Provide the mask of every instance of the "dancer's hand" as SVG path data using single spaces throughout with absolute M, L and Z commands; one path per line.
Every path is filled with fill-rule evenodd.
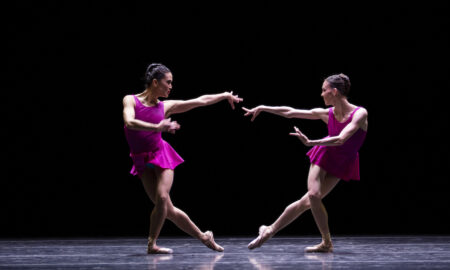
M 171 118 L 167 118 L 169 119 L 163 119 L 158 125 L 158 130 L 162 132 L 169 132 L 173 134 L 174 134 L 176 130 L 180 129 L 180 125 L 175 121 L 171 121 Z
M 262 107 L 260 106 L 258 106 L 252 109 L 248 109 L 244 107 L 241 108 L 245 111 L 247 112 L 243 115 L 246 116 L 252 115 L 251 121 L 255 121 L 254 120 L 257 116 L 262 110 Z
M 234 111 L 235 108 L 234 103 L 238 103 L 243 101 L 243 99 L 238 97 L 238 95 L 233 95 L 233 91 L 229 92 L 226 92 L 226 97 L 231 106 Z
M 295 132 L 291 133 L 288 135 L 295 136 L 300 139 L 300 140 L 304 145 L 308 146 L 312 146 L 309 139 L 296 127 L 294 125 Z

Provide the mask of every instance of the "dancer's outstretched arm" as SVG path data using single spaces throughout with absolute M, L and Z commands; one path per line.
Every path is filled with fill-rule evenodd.
M 252 115 L 251 122 L 258 116 L 260 112 L 266 112 L 289 118 L 314 119 L 312 120 L 320 119 L 326 122 L 328 121 L 328 109 L 319 108 L 308 110 L 300 109 L 296 109 L 286 106 L 269 106 L 261 105 L 251 109 L 243 108 L 246 112 L 244 116 Z
M 311 140 L 305 135 L 296 127 L 294 127 L 295 132 L 289 134 L 295 136 L 300 139 L 301 142 L 307 146 L 323 145 L 326 146 L 339 146 L 343 144 L 359 129 L 365 126 L 367 119 L 367 115 L 368 115 L 366 110 L 362 108 L 355 113 L 351 122 L 336 136 L 327 137 L 322 139 L 315 140 Z
M 233 95 L 233 91 L 230 92 L 226 92 L 218 94 L 204 95 L 194 99 L 186 100 L 167 100 L 164 102 L 165 106 L 165 113 L 166 117 L 172 114 L 182 113 L 198 107 L 211 105 L 226 99 L 230 104 L 233 110 L 235 108 L 233 103 L 238 103 L 244 100 L 237 95 Z

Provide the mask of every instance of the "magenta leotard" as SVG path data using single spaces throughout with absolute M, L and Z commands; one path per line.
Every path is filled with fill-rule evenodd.
M 161 132 L 133 130 L 129 129 L 125 126 L 125 133 L 130 149 L 130 155 L 134 164 L 130 172 L 132 175 L 142 175 L 147 163 L 150 163 L 159 167 L 164 168 L 173 169 L 184 161 L 168 143 L 162 139 Z M 164 102 L 160 102 L 156 105 L 151 107 L 143 105 L 139 99 L 134 95 L 135 103 L 135 118 L 143 121 L 156 124 L 164 119 Z
M 311 163 L 318 165 L 329 173 L 343 180 L 360 180 L 359 167 L 359 156 L 358 152 L 365 139 L 367 132 L 360 128 L 341 146 L 315 146 L 306 154 L 309 156 Z M 332 107 L 329 109 L 328 128 L 329 137 L 339 135 L 343 128 L 351 122 L 354 114 L 360 107 L 357 107 L 352 113 L 348 120 L 342 123 L 337 121 L 334 115 Z

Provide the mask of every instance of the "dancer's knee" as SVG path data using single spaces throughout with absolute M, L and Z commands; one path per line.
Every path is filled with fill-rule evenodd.
M 306 209 L 304 210 L 306 210 L 310 209 L 311 205 L 310 204 L 309 196 L 307 193 L 306 195 L 302 197 L 300 201 L 302 206 Z
M 159 193 L 161 194 L 157 194 L 155 203 L 156 207 L 163 208 L 167 208 L 167 206 L 169 202 L 169 194 L 165 193 Z
M 321 195 L 320 191 L 316 190 L 311 190 L 309 191 L 308 192 L 308 198 L 310 203 L 314 203 L 321 200 Z

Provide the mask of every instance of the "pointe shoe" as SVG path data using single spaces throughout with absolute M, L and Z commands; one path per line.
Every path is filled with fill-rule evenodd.
M 251 249 L 257 248 L 262 246 L 263 243 L 272 237 L 272 232 L 273 234 L 272 228 L 269 226 L 262 225 L 259 229 L 259 236 L 251 242 L 248 244 L 248 248 Z
M 209 248 L 216 251 L 221 252 L 225 249 L 219 245 L 216 242 L 215 244 L 213 233 L 210 231 L 206 231 L 205 234 L 208 238 L 205 240 L 201 240 L 202 243 Z
M 327 253 L 333 252 L 333 246 L 331 242 L 328 244 L 326 244 L 323 242 L 319 244 L 314 246 L 308 247 L 305 248 L 305 252 L 310 253 L 316 252 Z
M 155 247 L 156 246 L 152 247 L 153 248 L 148 247 L 147 252 L 147 254 L 172 254 L 173 252 L 173 250 L 169 248 Z
M 173 250 L 169 248 L 165 248 L 159 247 L 158 246 L 153 244 L 155 242 L 153 242 L 150 237 L 148 240 L 147 250 L 147 254 L 172 254 L 173 252 Z

